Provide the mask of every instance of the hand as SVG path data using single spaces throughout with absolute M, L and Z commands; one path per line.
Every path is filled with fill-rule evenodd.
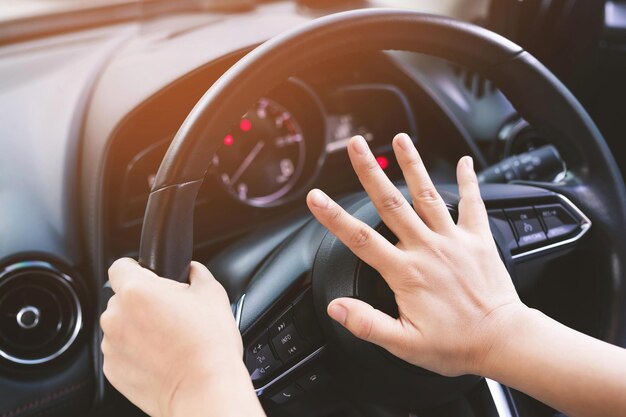
M 408 135 L 400 134 L 393 139 L 393 147 L 413 200 L 413 208 L 381 170 L 363 137 L 353 137 L 348 148 L 353 167 L 384 222 L 400 241 L 395 247 L 373 229 L 351 216 L 321 191 L 313 189 L 307 197 L 308 206 L 316 218 L 352 250 L 355 254 L 378 271 L 394 292 L 399 311 L 399 318 L 395 319 L 357 299 L 344 298 L 333 300 L 328 307 L 328 314 L 343 325 L 356 336 L 382 347 L 405 361 L 448 376 L 475 373 L 479 374 L 486 357 L 502 340 L 513 317 L 527 308 L 521 303 L 507 271 L 500 258 L 489 227 L 487 214 L 481 197 L 471 157 L 460 159 L 457 169 L 460 196 L 458 224 L 454 223 L 442 199 L 436 190 L 414 145 Z
M 255 395 L 249 376 L 242 362 L 243 350 L 242 341 L 234 320 L 226 292 L 202 264 L 191 263 L 190 284 L 180 283 L 159 277 L 130 259 L 119 259 L 109 269 L 110 283 L 115 294 L 110 300 L 107 309 L 100 318 L 104 334 L 102 349 L 104 356 L 104 373 L 113 386 L 144 411 L 154 417 L 206 415 L 263 415 Z

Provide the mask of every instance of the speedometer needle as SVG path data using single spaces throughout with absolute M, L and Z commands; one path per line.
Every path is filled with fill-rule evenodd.
M 258 142 L 239 167 L 235 172 L 230 180 L 230 184 L 235 184 L 247 169 L 253 161 L 257 156 L 264 146 L 264 142 Z

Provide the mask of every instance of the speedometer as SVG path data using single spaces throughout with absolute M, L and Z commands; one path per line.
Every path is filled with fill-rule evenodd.
M 272 206 L 293 189 L 300 179 L 306 162 L 306 145 L 303 131 L 297 120 L 287 109 L 277 102 L 268 98 L 262 98 L 243 116 L 238 125 L 223 138 L 223 145 L 213 158 L 213 165 L 217 170 L 219 180 L 228 192 L 240 201 L 253 206 Z

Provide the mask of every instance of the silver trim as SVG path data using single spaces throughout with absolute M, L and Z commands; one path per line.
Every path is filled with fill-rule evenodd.
M 513 260 L 517 260 L 546 251 L 554 249 L 571 244 L 579 240 L 588 232 L 592 225 L 591 220 L 575 205 L 571 201 L 561 194 L 555 193 L 556 196 L 567 206 L 579 216 L 581 220 L 580 231 L 577 235 L 571 238 L 544 246 L 511 256 Z
M 68 289 L 76 308 L 76 320 L 74 329 L 67 342 L 58 350 L 54 353 L 45 357 L 36 359 L 26 359 L 15 357 L 7 353 L 0 349 L 0 357 L 17 364 L 24 365 L 36 365 L 46 363 L 58 357 L 67 351 L 76 340 L 83 324 L 83 317 L 81 304 L 74 289 L 70 283 L 75 281 L 69 276 L 59 270 L 50 263 L 41 261 L 24 261 L 10 265 L 0 272 L 0 287 L 2 284 L 2 280 L 5 279 L 7 274 L 24 269 L 40 269 L 53 274 L 51 277 L 59 282 Z M 8 280 L 14 279 L 9 277 Z
M 243 306 L 246 294 L 244 292 L 237 302 L 235 310 L 235 318 L 237 329 L 241 329 L 240 328 Z
M 516 120 L 503 126 L 501 130 L 498 132 L 497 136 L 500 141 L 509 141 L 517 137 L 522 131 L 531 126 L 525 119 L 520 118 Z
M 41 315 L 40 311 L 38 308 L 29 305 L 24 307 L 17 313 L 16 318 L 17 324 L 23 329 L 28 330 L 33 328 L 37 326 L 39 322 Z M 34 316 L 34 320 L 30 323 L 26 323 L 23 319 L 25 314 L 32 313 Z
M 486 383 L 490 393 L 495 405 L 497 413 L 499 417 L 515 417 L 509 405 L 503 386 L 499 383 L 493 380 L 485 378 Z
M 257 396 L 261 396 L 265 391 L 288 375 L 296 371 L 317 357 L 326 349 L 326 345 L 324 345 L 319 348 L 310 354 L 302 360 L 272 380 L 263 386 L 255 390 Z

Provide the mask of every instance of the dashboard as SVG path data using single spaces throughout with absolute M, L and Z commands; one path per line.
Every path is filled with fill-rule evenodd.
M 336 196 L 359 190 L 360 186 L 349 162 L 346 149 L 349 138 L 360 134 L 368 141 L 379 164 L 392 180 L 401 180 L 401 173 L 391 149 L 391 139 L 399 132 L 406 132 L 420 147 L 426 160 L 436 165 L 449 159 L 447 154 L 460 155 L 465 151 L 462 141 L 434 141 L 429 138 L 447 135 L 445 128 L 437 123 L 441 118 L 419 85 L 412 80 L 383 52 L 369 56 L 357 56 L 326 64 L 337 66 L 331 77 L 315 68 L 292 77 L 263 97 L 259 98 L 221 140 L 221 146 L 213 156 L 196 204 L 195 217 L 195 243 L 200 246 L 230 238 L 259 227 L 262 223 L 304 208 L 304 197 L 310 188 L 319 187 Z M 137 249 L 147 198 L 160 163 L 185 114 L 181 111 L 174 114 L 163 110 L 166 103 L 176 100 L 179 108 L 190 110 L 220 69 L 212 67 L 181 82 L 149 100 L 120 126 L 112 137 L 106 177 L 109 182 L 105 193 L 111 256 L 134 255 Z M 449 175 L 453 171 L 443 169 L 440 175 Z
M 303 11 L 290 2 L 272 2 L 243 13 L 179 13 L 137 22 L 124 22 L 3 46 L 0 51 L 0 103 L 4 152 L 0 152 L 0 231 L 0 274 L 22 278 L 29 290 L 38 285 L 64 302 L 63 337 L 51 342 L 51 352 L 29 352 L 29 363 L 15 364 L 0 359 L 0 384 L 3 394 L 0 414 L 62 391 L 66 406 L 58 405 L 58 415 L 68 415 L 67 408 L 88 410 L 102 383 L 93 379 L 99 364 L 95 327 L 100 293 L 110 262 L 121 256 L 136 256 L 147 197 L 163 155 L 184 120 L 200 97 L 231 65 L 264 40 L 318 17 L 314 12 Z M 359 133 L 368 140 L 380 165 L 394 182 L 402 179 L 390 145 L 393 135 L 403 130 L 415 141 L 435 181 L 453 182 L 455 161 L 464 154 L 475 154 L 478 165 L 485 166 L 480 148 L 489 149 L 490 143 L 477 144 L 473 139 L 492 138 L 512 112 L 498 93 L 479 98 L 465 87 L 466 80 L 460 70 L 438 60 L 408 58 L 390 51 L 322 62 L 293 77 L 254 103 L 221 139 L 222 147 L 212 156 L 195 210 L 195 259 L 207 263 L 237 240 L 262 231 L 269 224 L 308 214 L 303 196 L 315 186 L 338 198 L 362 189 L 346 155 L 347 138 Z M 476 110 L 481 102 L 493 117 L 478 128 L 471 125 L 472 114 L 460 118 L 455 109 Z M 444 3 L 420 2 L 430 12 Z M 476 16 L 470 13 L 459 16 L 472 21 Z M 33 311 L 24 311 L 22 317 L 32 317 Z M 474 8 L 464 1 L 461 10 Z
M 94 402 L 106 404 L 101 368 L 97 324 L 109 265 L 120 256 L 137 256 L 147 199 L 161 162 L 177 131 L 203 94 L 239 59 L 273 36 L 298 27 L 322 15 L 356 6 L 349 2 L 331 2 L 333 10 L 303 6 L 313 1 L 260 1 L 253 7 L 236 11 L 180 8 L 178 2 L 145 2 L 117 20 L 95 11 L 87 24 L 80 15 L 58 14 L 48 20 L 3 22 L 0 39 L 0 309 L 0 329 L 11 328 L 11 335 L 0 334 L 0 415 L 87 415 Z M 349 55 L 313 65 L 256 100 L 219 140 L 222 145 L 211 157 L 194 211 L 194 259 L 205 263 L 226 288 L 235 310 L 260 267 L 296 234 L 305 246 L 311 235 L 297 233 L 310 218 L 304 199 L 310 188 L 320 188 L 339 201 L 362 190 L 348 158 L 346 148 L 349 137 L 361 134 L 369 143 L 380 166 L 393 182 L 402 183 L 402 175 L 391 148 L 391 139 L 400 131 L 411 135 L 436 185 L 455 183 L 455 163 L 461 155 L 473 155 L 477 170 L 559 139 L 537 130 L 522 118 L 495 85 L 477 73 L 431 57 L 394 51 Z M 610 282 L 587 278 L 612 276 L 593 260 L 604 247 L 584 248 L 540 267 L 529 261 L 517 269 L 524 280 L 515 280 L 523 300 L 571 326 L 601 336 L 611 303 L 607 303 Z M 372 0 L 358 5 L 408 7 L 484 24 L 490 1 Z M 35 303 L 52 305 L 56 310 L 39 333 L 13 343 L 37 325 L 40 312 Z M 501 227 L 513 235 L 510 216 L 499 206 Z M 269 326 L 283 312 L 274 305 L 274 311 L 260 322 Z M 571 161 L 576 150 L 558 148 L 566 161 Z M 126 415 L 117 408 L 119 403 L 101 415 Z M 24 298 L 36 300 L 24 308 L 12 301 Z M 256 342 L 258 334 L 250 331 L 245 342 Z M 255 306 L 249 292 L 246 303 Z

